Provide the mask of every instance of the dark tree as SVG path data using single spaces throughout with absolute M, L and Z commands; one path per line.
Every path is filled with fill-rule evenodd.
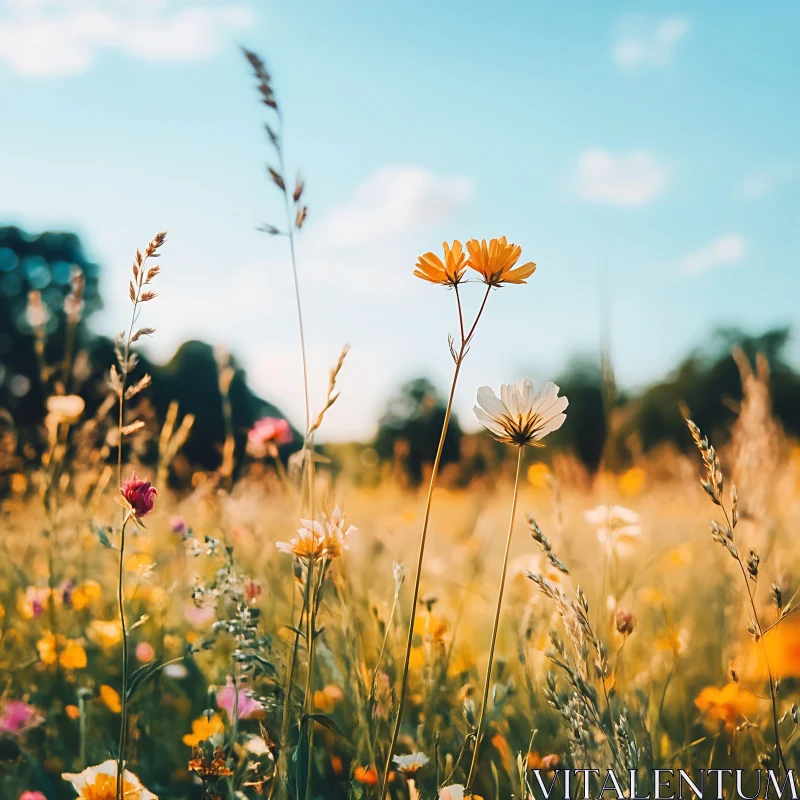
M 423 475 L 423 466 L 434 462 L 446 411 L 446 401 L 437 391 L 434 385 L 426 378 L 418 378 L 405 383 L 390 401 L 387 409 L 380 421 L 374 447 L 381 460 L 402 460 L 412 482 L 419 483 Z M 442 455 L 442 464 L 458 460 L 462 433 L 456 417 L 452 415 Z

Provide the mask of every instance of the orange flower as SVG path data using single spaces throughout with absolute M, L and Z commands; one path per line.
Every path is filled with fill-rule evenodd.
M 73 720 L 78 720 L 80 717 L 80 710 L 77 706 L 70 704 L 65 707 L 65 711 L 68 717 Z
M 780 678 L 789 676 L 794 677 L 800 676 L 800 619 L 795 617 L 782 619 L 780 624 L 770 631 L 763 639 L 764 652 L 776 676 Z M 766 677 L 767 672 L 764 660 L 760 658 L 760 676 Z
M 447 242 L 443 242 L 444 262 L 431 251 L 418 258 L 414 275 L 430 282 L 453 287 L 461 282 L 466 269 L 466 256 L 463 252 L 461 242 L 454 240 L 451 247 Z
M 360 766 L 355 768 L 354 775 L 355 780 L 366 785 L 373 786 L 377 784 L 378 780 L 378 774 L 375 767 L 364 767 Z
M 121 713 L 121 707 L 120 696 L 117 691 L 110 686 L 104 684 L 100 688 L 100 697 L 103 702 L 112 713 Z
M 696 706 L 712 720 L 723 722 L 727 728 L 734 728 L 742 716 L 746 716 L 753 713 L 757 706 L 755 697 L 742 689 L 736 683 L 730 682 L 722 690 L 715 687 L 707 687 L 703 689 L 695 700 Z
M 491 239 L 488 245 L 485 239 L 480 242 L 476 239 L 469 240 L 466 245 L 470 256 L 465 264 L 480 273 L 485 283 L 490 286 L 498 286 L 504 283 L 519 284 L 524 284 L 527 278 L 535 272 L 536 265 L 533 261 L 514 268 L 521 255 L 522 250 L 519 245 L 507 242 L 504 236 L 497 239 Z

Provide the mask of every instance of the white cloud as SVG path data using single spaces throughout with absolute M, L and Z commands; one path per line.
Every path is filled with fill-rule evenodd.
M 371 243 L 436 225 L 446 220 L 474 195 L 474 186 L 470 178 L 441 176 L 416 166 L 388 166 L 378 170 L 359 185 L 352 200 L 332 210 L 320 227 L 320 234 L 327 243 L 339 247 L 347 247 Z
M 729 266 L 744 259 L 747 254 L 747 243 L 745 237 L 739 233 L 732 233 L 718 237 L 705 247 L 684 256 L 680 263 L 682 271 L 687 274 L 698 274 L 717 267 Z
M 798 177 L 798 168 L 792 164 L 782 164 L 752 173 L 744 178 L 735 188 L 735 197 L 740 200 L 757 200 L 767 196 L 778 190 Z
M 212 53 L 226 33 L 246 27 L 252 21 L 252 12 L 247 6 L 205 7 L 193 5 L 170 11 L 164 2 L 153 0 L 130 5 L 127 10 L 121 10 L 120 5 L 109 0 L 50 0 L 10 0 L 5 13 L 0 12 L 0 64 L 5 63 L 14 73 L 25 76 L 46 77 L 79 73 L 87 69 L 101 50 L 118 50 L 136 58 L 155 60 L 190 60 L 202 58 Z
M 613 48 L 613 57 L 618 66 L 624 69 L 632 70 L 647 66 L 662 67 L 669 65 L 672 61 L 675 47 L 688 33 L 690 28 L 688 20 L 683 17 L 671 17 L 654 24 L 645 22 L 640 19 L 627 25 L 625 29 L 618 35 Z
M 584 200 L 622 206 L 638 206 L 646 204 L 652 200 L 659 194 L 669 181 L 669 169 L 647 151 L 639 150 L 617 155 L 609 151 L 595 148 L 584 151 L 579 158 L 577 172 L 579 196 Z

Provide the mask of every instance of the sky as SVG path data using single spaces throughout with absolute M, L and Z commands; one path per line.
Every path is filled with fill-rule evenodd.
M 91 319 L 95 330 L 113 335 L 128 322 L 127 280 L 133 253 L 161 229 L 168 229 L 155 301 L 147 306 L 141 322 L 158 328 L 147 348 L 165 361 L 182 341 L 194 337 L 228 348 L 246 368 L 251 385 L 301 427 L 303 418 L 302 373 L 287 240 L 258 232 L 260 224 L 282 224 L 282 201 L 266 176 L 266 164 L 275 164 L 262 127 L 268 119 L 238 45 L 254 49 L 267 61 L 284 115 L 289 180 L 301 169 L 310 216 L 299 238 L 298 259 L 314 408 L 324 402 L 328 373 L 345 341 L 352 346 L 340 378 L 341 397 L 326 419 L 320 440 L 370 437 L 390 395 L 402 381 L 425 374 L 446 390 L 453 370 L 446 337 L 458 327 L 453 293 L 412 277 L 416 257 L 447 240 L 506 236 L 539 266 L 527 285 L 493 291 L 460 378 L 455 410 L 470 429 L 476 387 L 529 378 L 551 380 L 576 354 L 596 359 L 605 327 L 619 384 L 633 389 L 659 379 L 718 325 L 735 324 L 753 332 L 797 321 L 800 189 L 799 4 L 792 2 L 551 3 L 542 0 L 376 3 L 370 0 L 205 3 L 192 0 L 0 0 L 0 224 L 79 232 L 90 258 L 101 263 L 104 309 Z M 470 314 L 480 300 L 476 284 L 464 299 Z M 800 348 L 795 340 L 790 358 L 800 366 Z

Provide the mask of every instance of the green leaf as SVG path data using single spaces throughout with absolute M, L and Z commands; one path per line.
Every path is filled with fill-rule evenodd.
M 264 672 L 271 677 L 277 677 L 277 670 L 273 664 L 257 654 L 254 654 L 253 657 L 259 664 Z
M 306 714 L 302 717 L 301 724 L 304 728 L 307 721 L 311 720 L 319 723 L 338 736 L 349 745 L 352 747 L 352 743 L 346 737 L 333 719 L 324 713 L 312 713 L 310 714 Z
M 293 782 L 294 786 L 289 787 L 290 794 L 297 800 L 304 800 L 308 783 L 308 762 L 309 742 L 307 733 L 304 727 L 300 731 L 299 739 L 291 757 L 294 766 L 289 776 L 294 778 Z
M 130 699 L 136 689 L 146 681 L 170 664 L 176 663 L 184 659 L 178 658 L 166 662 L 156 661 L 151 662 L 138 669 L 130 676 L 126 693 L 126 698 Z
M 282 627 L 293 632 L 303 639 L 307 638 L 306 637 L 305 633 L 296 627 L 289 625 L 283 625 Z
M 108 537 L 105 529 L 99 525 L 93 524 L 91 526 L 93 532 L 97 537 L 102 546 L 111 549 L 115 549 L 115 547 Z

